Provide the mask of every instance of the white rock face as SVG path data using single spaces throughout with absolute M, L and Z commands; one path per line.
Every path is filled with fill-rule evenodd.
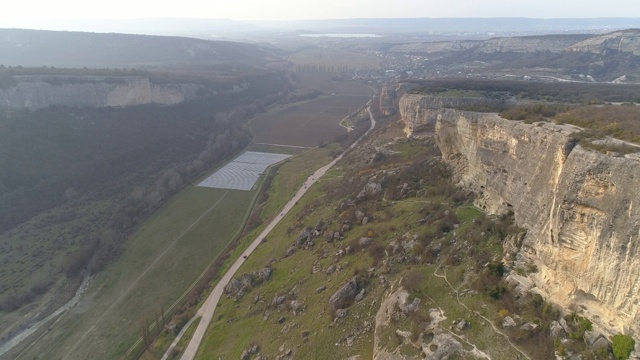
M 450 108 L 467 107 L 472 106 L 481 102 L 486 105 L 497 105 L 503 103 L 503 100 L 495 99 L 488 99 L 476 97 L 454 96 L 426 96 L 418 94 L 407 94 L 400 97 L 398 108 L 405 126 L 404 132 L 409 136 L 415 132 L 426 131 L 434 131 L 439 114 L 443 108 Z
M 578 43 L 568 48 L 570 51 L 581 52 L 601 53 L 614 52 L 624 52 L 631 53 L 635 55 L 640 55 L 640 30 L 636 29 L 630 29 L 628 30 L 618 31 L 597 36 Z
M 117 86 L 108 92 L 106 102 L 106 106 L 124 106 L 150 104 L 154 104 L 173 105 L 182 102 L 185 98 L 183 92 L 179 87 L 166 85 L 165 86 L 153 85 L 145 78 L 139 78 Z
M 640 209 L 640 162 L 634 154 L 623 157 L 608 155 L 585 149 L 575 143 L 571 135 L 578 130 L 574 127 L 543 123 L 529 124 L 503 119 L 496 114 L 476 113 L 424 106 L 433 100 L 411 98 L 411 102 L 419 105 L 415 110 L 409 109 L 405 98 L 400 101 L 402 116 L 411 116 L 404 121 L 423 124 L 427 128 L 432 128 L 444 159 L 453 167 L 459 182 L 480 194 L 477 204 L 491 214 L 513 210 L 517 224 L 528 229 L 518 256 L 535 262 L 539 271 L 533 275 L 536 285 L 552 301 L 564 306 L 583 305 L 592 320 L 612 333 L 624 330 L 640 335 Z
M 151 104 L 174 105 L 194 96 L 197 89 L 197 85 L 161 85 L 153 84 L 145 77 L 133 77 L 120 77 L 115 81 L 101 77 L 77 77 L 70 81 L 66 79 L 62 81 L 55 81 L 41 77 L 16 77 L 18 81 L 17 85 L 8 88 L 0 89 L 0 107 L 20 109 L 37 109 L 55 105 L 100 107 L 109 106 L 125 106 Z

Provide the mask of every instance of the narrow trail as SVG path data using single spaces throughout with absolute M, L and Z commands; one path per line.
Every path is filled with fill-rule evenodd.
M 517 351 L 528 360 L 532 359 L 523 351 L 514 344 L 512 343 L 507 334 L 506 334 L 496 327 L 492 321 L 484 316 L 478 312 L 470 309 L 460 300 L 458 290 L 451 285 L 446 276 L 446 269 L 443 269 L 444 276 L 437 273 L 441 266 L 440 264 L 434 271 L 434 276 L 441 278 L 443 278 L 448 285 L 455 293 L 457 302 L 468 311 L 475 314 L 490 324 L 494 332 L 504 337 L 512 348 Z
M 320 180 L 323 175 L 339 161 L 348 150 L 352 149 L 375 128 L 376 122 L 369 108 L 367 108 L 371 122 L 370 128 L 363 134 L 346 150 L 328 164 L 315 171 L 306 181 L 306 186 L 302 186 L 280 212 L 281 215 L 276 217 L 256 238 L 222 277 L 196 314 L 193 318 L 202 317 L 194 333 L 181 358 L 183 360 L 190 360 L 194 359 L 214 314 L 216 308 L 226 286 L 246 260 L 262 241 L 294 206 L 312 185 Z M 181 338 L 180 333 L 164 354 L 162 359 L 167 359 Z

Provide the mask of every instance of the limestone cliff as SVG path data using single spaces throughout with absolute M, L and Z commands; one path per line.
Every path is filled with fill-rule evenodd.
M 543 36 L 534 36 L 512 37 L 493 38 L 485 41 L 476 49 L 480 52 L 491 53 L 513 52 L 518 53 L 545 52 L 559 53 L 566 50 L 566 48 L 589 36 L 587 35 L 547 35 Z
M 399 102 L 405 124 L 418 124 L 433 132 L 443 157 L 453 168 L 460 182 L 480 195 L 477 205 L 493 214 L 513 210 L 517 224 L 528 230 L 517 258 L 535 262 L 539 270 L 532 275 L 538 291 L 547 295 L 550 300 L 566 307 L 583 308 L 592 320 L 610 332 L 629 331 L 640 335 L 640 293 L 640 207 L 640 192 L 640 162 L 636 153 L 625 156 L 608 155 L 581 148 L 572 137 L 577 128 L 546 123 L 525 124 L 500 118 L 497 114 L 480 113 L 448 109 L 446 101 L 428 96 L 406 95 Z
M 640 55 L 640 29 L 629 29 L 631 30 L 618 31 L 590 38 L 580 42 L 568 48 L 570 51 L 581 52 L 601 53 L 604 54 L 615 52 L 631 53 L 634 55 Z
M 72 77 L 16 76 L 16 85 L 8 88 L 0 88 L 0 107 L 22 109 L 38 109 L 53 105 L 101 107 L 108 106 L 125 106 L 151 104 L 173 105 L 195 96 L 198 86 L 194 85 L 187 85 L 167 84 L 159 85 L 151 83 L 148 78 L 134 76 L 112 78 L 98 77 Z
M 408 135 L 421 131 L 433 131 L 435 127 L 437 117 L 443 108 L 451 108 L 470 107 L 481 103 L 485 105 L 499 105 L 505 101 L 498 99 L 488 99 L 479 97 L 461 96 L 425 96 L 418 94 L 406 94 L 400 98 L 398 107 L 405 126 L 404 132 Z

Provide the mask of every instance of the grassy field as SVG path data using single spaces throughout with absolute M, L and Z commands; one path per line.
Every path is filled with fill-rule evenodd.
M 254 198 L 255 192 L 189 187 L 174 198 L 143 224 L 134 236 L 128 241 L 126 249 L 121 258 L 98 275 L 91 283 L 81 302 L 60 320 L 56 326 L 23 354 L 22 358 L 36 357 L 40 354 L 47 354 L 48 359 L 112 359 L 121 356 L 141 334 L 141 325 L 144 320 L 152 322 L 155 312 L 168 308 L 191 284 L 211 261 L 226 248 L 243 223 L 248 209 Z
M 260 143 L 307 147 L 314 147 L 332 140 L 337 136 L 345 133 L 346 129 L 339 125 L 341 120 L 346 116 L 364 106 L 371 99 L 367 96 L 334 95 L 300 103 L 277 111 L 269 112 L 258 116 L 251 120 L 251 128 L 255 137 L 253 142 Z

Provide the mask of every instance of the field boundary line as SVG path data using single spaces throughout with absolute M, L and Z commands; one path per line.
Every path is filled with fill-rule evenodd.
M 157 256 L 154 260 L 127 288 L 102 314 L 94 323 L 78 340 L 70 349 L 64 357 L 68 358 L 70 353 L 72 353 L 85 338 L 90 333 L 94 330 L 96 326 L 106 315 L 112 311 L 115 306 L 123 300 L 138 283 L 158 262 L 162 258 L 168 253 L 170 249 L 174 247 L 176 243 L 198 223 L 215 208 L 217 207 L 219 203 L 223 200 L 230 191 L 231 190 L 226 190 L 216 202 L 188 227 L 179 234 L 165 249 L 162 253 Z

